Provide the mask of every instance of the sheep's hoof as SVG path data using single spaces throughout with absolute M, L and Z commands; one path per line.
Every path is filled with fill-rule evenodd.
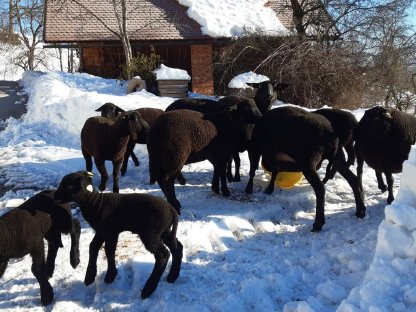
M 88 286 L 94 282 L 95 281 L 96 271 L 96 270 L 94 271 L 87 269 L 87 272 L 84 280 L 84 284 L 87 286 Z
M 356 215 L 357 218 L 361 218 L 361 219 L 365 217 L 365 210 L 357 210 L 355 215 Z
M 322 228 L 325 223 L 325 221 L 321 222 L 315 222 L 313 225 L 313 227 L 311 231 L 314 232 L 318 232 L 322 231 Z
M 170 272 L 167 277 L 167 282 L 172 283 L 174 283 L 177 279 L 179 276 L 179 272 Z
M 187 180 L 181 175 L 178 175 L 176 178 L 178 181 L 180 185 L 186 185 Z
M 113 189 L 113 193 L 119 193 L 119 187 L 114 186 Z
M 153 286 L 149 286 L 147 282 L 141 293 L 141 298 L 144 299 L 148 298 L 155 290 L 157 285 Z
M 240 182 L 241 181 L 241 177 L 238 175 L 236 175 L 233 180 L 235 182 Z
M 114 269 L 108 270 L 104 279 L 105 283 L 112 283 L 114 280 L 117 274 L 117 270 L 115 267 Z
M 266 194 L 271 195 L 273 193 L 274 189 L 275 188 L 266 188 L 264 192 Z
M 79 264 L 80 262 L 79 253 L 78 256 L 71 256 L 70 259 L 70 263 L 72 267 L 73 268 L 75 269 Z
M 52 287 L 50 285 L 46 285 L 46 288 L 42 289 L 41 290 L 41 302 L 44 306 L 48 305 L 53 301 L 54 295 Z
M 394 197 L 388 197 L 387 200 L 387 204 L 389 205 L 394 201 Z
M 226 189 L 222 190 L 223 197 L 224 196 L 226 197 L 230 196 L 230 192 L 229 189 Z
M 99 191 L 102 192 L 106 189 L 106 184 L 100 184 L 99 187 Z

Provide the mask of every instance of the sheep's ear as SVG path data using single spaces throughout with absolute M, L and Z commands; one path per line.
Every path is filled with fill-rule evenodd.
M 389 119 L 393 119 L 393 118 L 389 112 L 384 112 L 383 115 L 384 116 Z
M 253 88 L 259 88 L 260 83 L 254 83 L 246 82 L 247 85 Z

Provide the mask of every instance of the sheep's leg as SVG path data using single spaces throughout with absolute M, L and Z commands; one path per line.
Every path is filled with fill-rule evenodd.
M 232 182 L 234 178 L 232 174 L 232 158 L 230 158 L 227 162 L 227 178 L 229 182 Z
M 249 180 L 246 187 L 245 191 L 247 194 L 251 194 L 253 189 L 253 181 L 255 174 L 256 170 L 258 169 L 258 165 L 261 157 L 260 153 L 254 152 L 256 151 L 251 151 L 249 150 L 248 156 L 249 154 L 250 165 Z
M 38 246 L 31 252 L 32 261 L 32 265 L 31 270 L 38 282 L 40 287 L 41 301 L 43 305 L 48 305 L 52 301 L 54 296 L 52 287 L 48 281 L 45 266 L 44 247 L 43 238 L 42 241 L 38 242 Z
M 174 283 L 179 276 L 183 255 L 183 246 L 180 242 L 176 237 L 176 230 L 174 234 L 174 232 L 167 228 L 163 235 L 163 241 L 170 251 L 172 255 L 172 262 L 171 267 L 169 273 L 166 280 L 170 283 Z
M 117 274 L 117 269 L 115 263 L 115 252 L 118 240 L 118 234 L 116 234 L 108 237 L 105 241 L 105 251 L 107 259 L 107 272 L 105 277 L 104 280 L 106 283 L 112 283 L 114 280 Z
M 55 262 L 57 254 L 59 248 L 62 247 L 61 234 L 59 233 L 55 233 L 53 238 L 51 238 L 48 242 L 48 250 L 45 267 L 46 271 L 46 275 L 49 277 L 52 277 L 54 272 L 55 266 Z
M 169 258 L 169 252 L 166 248 L 162 243 L 159 238 L 152 238 L 152 240 L 148 242 L 143 242 L 145 246 L 150 252 L 154 254 L 155 259 L 155 263 L 154 267 L 150 276 L 146 282 L 141 294 L 142 299 L 148 298 L 155 290 L 162 275 L 167 265 Z
M 92 160 L 92 156 L 84 151 L 83 149 L 82 152 L 84 158 L 86 162 L 86 171 L 91 172 L 92 172 L 93 164 Z
M 275 182 L 278 172 L 277 170 L 273 170 L 271 176 L 271 178 L 267 187 L 265 191 L 264 192 L 269 195 L 273 193 L 275 184 Z
M 87 286 L 94 282 L 97 272 L 97 264 L 98 253 L 100 248 L 104 242 L 104 241 L 103 237 L 102 237 L 96 233 L 93 239 L 90 244 L 89 249 L 89 261 L 84 281 L 84 284 Z
M 74 269 L 79 265 L 80 261 L 79 243 L 81 230 L 80 223 L 77 219 L 73 219 L 72 222 L 72 227 L 70 235 L 71 239 L 70 258 L 70 263 L 71 265 Z
M 186 179 L 182 174 L 180 171 L 176 176 L 176 178 L 181 185 L 185 185 L 187 181 L 186 180 Z
M 172 263 L 171 268 L 167 277 L 167 282 L 171 283 L 175 282 L 178 277 L 179 277 L 183 254 L 183 245 L 177 239 L 176 246 L 177 244 L 176 249 L 171 246 L 167 244 L 172 254 Z
M 127 170 L 129 156 L 130 158 L 130 155 L 136 167 L 140 165 L 138 158 L 136 156 L 133 151 L 136 143 L 133 141 L 134 142 L 129 141 L 127 146 L 126 151 L 124 155 L 123 163 L 121 167 L 121 174 L 124 176 Z
M 220 190 L 219 181 L 219 173 L 218 166 L 214 164 L 214 170 L 211 184 L 211 188 L 214 193 L 219 194 L 219 188 Z
M 312 168 L 303 168 L 303 173 L 308 182 L 310 183 L 314 190 L 316 195 L 316 212 L 315 221 L 313 225 L 312 231 L 315 232 L 321 231 L 323 226 L 325 223 L 325 215 L 324 211 L 325 197 L 325 190 L 324 185 L 320 179 L 318 173 Z
M 345 162 L 336 160 L 334 164 L 341 175 L 345 178 L 352 189 L 354 194 L 356 206 L 356 217 L 360 218 L 364 218 L 365 216 L 366 208 L 364 202 L 364 197 L 362 189 L 360 186 L 358 177 L 354 175 L 354 174 L 347 166 Z
M 356 155 L 355 157 L 353 142 L 351 142 L 346 145 L 345 146 L 344 148 L 347 154 L 347 167 L 349 167 L 355 163 Z
M 382 193 L 386 192 L 387 188 L 384 182 L 382 175 L 382 173 L 378 171 L 376 171 L 376 175 L 378 186 L 378 187 L 381 191 Z
M 393 177 L 391 172 L 385 172 L 386 179 L 388 188 L 388 194 L 387 203 L 390 204 L 391 204 L 394 199 L 393 190 L 393 181 L 394 183 Z
M 238 151 L 237 153 L 232 156 L 233 159 L 235 164 L 235 173 L 233 181 L 236 182 L 237 182 L 241 181 L 240 172 L 240 168 L 241 162 Z
M 357 176 L 359 187 L 362 193 L 363 190 L 362 183 L 363 166 L 364 162 L 364 161 L 361 155 L 357 153 L 356 152 L 357 160 Z
M 99 189 L 101 192 L 105 190 L 106 186 L 109 176 L 107 170 L 105 166 L 105 161 L 100 159 L 94 158 L 97 169 L 99 172 L 101 177 L 101 181 L 99 187 Z
M 168 179 L 160 180 L 158 180 L 158 183 L 162 191 L 165 195 L 168 202 L 174 207 L 178 214 L 180 214 L 181 205 L 179 201 L 177 200 L 175 192 L 174 185 L 175 177 L 177 177 L 177 175 L 173 175 L 173 177 L 169 177 Z
M 0 262 L 0 279 L 4 274 L 8 264 L 8 260 L 3 260 L 1 261 Z
M 122 161 L 124 160 L 120 159 L 122 160 L 113 161 L 113 193 L 119 193 L 119 179 L 120 169 L 122 165 Z
M 221 160 L 213 163 L 214 167 L 214 172 L 212 180 L 212 190 L 217 194 L 219 194 L 219 183 L 221 180 L 221 192 L 222 192 L 224 196 L 229 196 L 230 192 L 227 185 L 226 170 L 227 160 Z
M 329 160 L 328 164 L 327 164 L 325 176 L 323 180 L 322 181 L 323 184 L 326 184 L 327 181 L 334 178 L 337 170 L 336 169 L 333 164 L 333 160 Z M 336 154 L 337 159 L 338 159 L 343 162 L 346 163 L 345 155 L 341 149 L 339 149 L 337 155 Z

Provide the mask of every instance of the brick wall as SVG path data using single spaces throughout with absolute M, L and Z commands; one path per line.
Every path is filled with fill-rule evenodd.
M 205 45 L 191 45 L 191 74 L 192 92 L 199 93 L 209 95 L 214 95 L 213 67 L 212 60 L 212 45 L 209 44 Z

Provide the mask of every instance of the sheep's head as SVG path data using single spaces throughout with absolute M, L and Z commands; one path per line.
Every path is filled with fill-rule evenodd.
M 356 131 L 360 131 L 362 137 L 384 140 L 389 133 L 391 128 L 393 119 L 394 113 L 393 109 L 377 106 L 367 110 L 362 118 L 359 123 Z M 363 131 L 358 130 L 363 128 Z
M 248 85 L 256 89 L 256 93 L 255 94 L 254 99 L 259 109 L 263 114 L 271 108 L 271 104 L 277 99 L 277 91 L 286 89 L 288 86 L 288 84 L 280 83 L 274 83 L 270 81 L 264 81 L 259 83 L 245 83 Z
M 233 117 L 238 119 L 241 122 L 245 124 L 252 124 L 256 123 L 256 121 L 262 117 L 262 115 L 256 104 L 253 99 L 243 98 L 241 98 L 241 99 L 238 103 L 231 106 L 227 109 L 229 113 L 231 113 Z
M 137 140 L 137 137 L 141 137 L 144 136 L 145 138 L 150 127 L 149 125 L 139 112 L 135 111 L 128 111 L 123 113 L 122 113 L 116 118 L 115 122 L 120 124 L 123 131 L 127 131 L 130 136 L 133 140 Z
M 113 103 L 108 102 L 108 103 L 103 104 L 103 105 L 94 111 L 99 112 L 101 112 L 101 116 L 107 118 L 111 120 L 113 120 L 121 113 L 125 111 Z
M 63 177 L 54 195 L 54 199 L 61 202 L 65 202 L 76 201 L 77 196 L 86 192 L 93 192 L 92 179 L 93 174 L 89 172 L 85 171 L 79 171 L 67 175 Z

